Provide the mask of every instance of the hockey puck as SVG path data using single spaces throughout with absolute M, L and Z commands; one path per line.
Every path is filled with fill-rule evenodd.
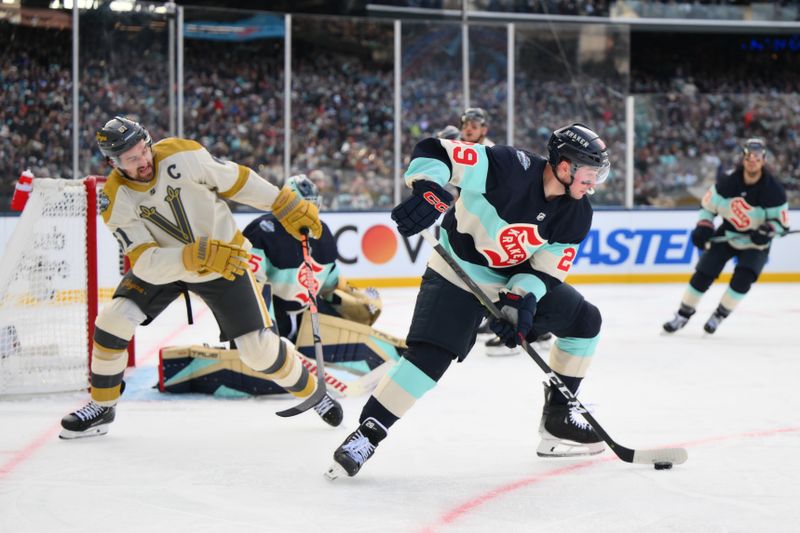
M 673 464 L 674 463 L 668 462 L 657 462 L 655 463 L 654 464 L 654 468 L 657 470 L 667 470 L 672 468 Z

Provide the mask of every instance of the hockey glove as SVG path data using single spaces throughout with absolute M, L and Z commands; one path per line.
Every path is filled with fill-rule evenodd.
M 706 244 L 713 234 L 714 232 L 714 227 L 712 222 L 705 220 L 701 220 L 691 232 L 691 239 L 693 244 L 699 249 L 703 250 Z
M 317 206 L 301 197 L 288 187 L 284 186 L 271 206 L 273 214 L 290 235 L 302 241 L 302 229 L 307 228 L 312 238 L 321 238 L 322 228 L 319 218 Z
M 397 224 L 399 233 L 407 237 L 416 234 L 432 225 L 442 213 L 446 211 L 453 199 L 451 194 L 434 182 L 426 180 L 418 180 L 413 183 L 411 196 L 399 204 L 392 210 L 391 217 Z
M 502 320 L 491 316 L 489 323 L 490 328 L 503 342 L 509 348 L 514 348 L 523 341 L 532 328 L 537 306 L 536 297 L 531 293 L 521 296 L 514 293 L 501 293 L 497 306 L 503 316 Z
M 182 256 L 184 267 L 189 271 L 195 272 L 212 271 L 220 274 L 227 280 L 234 280 L 236 276 L 243 275 L 248 266 L 248 262 L 250 255 L 248 251 L 239 246 L 204 237 L 200 237 L 197 241 L 184 246 Z
M 757 245 L 765 245 L 769 244 L 776 234 L 775 230 L 773 228 L 769 223 L 765 222 L 755 229 L 750 231 L 750 238 L 753 243 Z

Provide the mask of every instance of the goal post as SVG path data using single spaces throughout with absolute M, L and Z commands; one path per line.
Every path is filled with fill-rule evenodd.
M 97 234 L 97 187 L 105 181 L 102 177 L 91 176 L 78 180 L 41 178 L 33 180 L 31 193 L 6 245 L 0 263 L 0 395 L 47 393 L 86 389 L 89 385 L 90 356 L 93 342 L 93 331 L 99 305 Z M 132 349 L 129 349 L 129 365 L 134 363 Z

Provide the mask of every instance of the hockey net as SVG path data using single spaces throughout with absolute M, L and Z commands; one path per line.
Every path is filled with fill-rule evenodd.
M 88 371 L 94 321 L 97 313 L 97 247 L 96 230 L 97 210 L 96 177 L 79 180 L 35 179 L 30 197 L 5 248 L 0 266 L 0 395 L 42 393 L 86 389 L 89 382 Z

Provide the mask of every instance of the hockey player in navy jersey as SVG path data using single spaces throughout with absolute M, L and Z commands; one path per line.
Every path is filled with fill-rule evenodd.
M 443 186 L 449 183 L 460 189 L 459 199 L 445 215 L 439 242 L 505 313 L 518 317 L 515 321 L 492 320 L 492 329 L 512 348 L 523 338 L 529 341 L 550 330 L 558 337 L 550 352 L 550 366 L 574 394 L 584 377 L 598 342 L 601 324 L 600 312 L 565 281 L 580 244 L 589 232 L 593 210 L 586 196 L 609 175 L 608 153 L 604 141 L 588 127 L 578 123 L 555 130 L 548 143 L 549 159 L 509 146 L 485 146 L 462 141 L 428 138 L 416 145 L 405 178 L 414 193 L 391 211 L 400 233 L 408 237 L 432 225 L 452 199 Z M 422 281 L 407 341 L 409 348 L 398 364 L 382 379 L 360 413 L 360 425 L 334 453 L 334 462 L 326 474 L 329 479 L 357 473 L 392 427 L 424 393 L 433 388 L 454 360 L 462 362 L 475 342 L 477 328 L 486 312 L 480 302 L 437 254 L 432 255 Z M 536 452 L 541 456 L 572 456 L 599 453 L 605 448 L 600 438 L 558 391 L 546 384 L 544 408 L 539 429 L 541 440 Z
M 696 307 L 703 295 L 719 275 L 728 261 L 736 256 L 737 260 L 731 280 L 718 306 L 704 325 L 704 330 L 712 335 L 749 291 L 758 278 L 767 261 L 772 239 L 785 233 L 789 226 L 788 205 L 784 187 L 765 166 L 767 153 L 766 144 L 762 138 L 750 138 L 743 145 L 741 162 L 733 172 L 720 178 L 703 196 L 698 222 L 691 234 L 692 243 L 703 251 L 681 301 L 680 306 L 673 319 L 663 324 L 664 332 L 672 333 L 684 327 L 696 311 Z M 715 229 L 714 220 L 718 214 L 722 219 L 722 224 Z
M 392 342 L 392 337 L 371 329 L 382 309 L 380 297 L 375 289 L 360 289 L 351 285 L 340 272 L 337 263 L 338 251 L 335 237 L 326 223 L 321 220 L 322 232 L 318 239 L 309 239 L 313 281 L 308 278 L 300 243 L 285 230 L 273 214 L 265 214 L 250 222 L 242 233 L 253 245 L 251 253 L 257 257 L 255 270 L 256 278 L 264 283 L 262 293 L 270 308 L 270 313 L 280 335 L 297 344 L 300 351 L 313 358 L 313 340 L 299 334 L 306 331 L 302 326 L 304 312 L 309 308 L 308 283 L 319 296 L 317 303 L 321 317 L 325 342 L 325 360 L 363 374 L 389 360 L 396 360 L 405 345 L 401 342 Z M 300 197 L 318 206 L 319 200 L 318 188 L 307 176 L 300 174 L 287 179 L 286 186 Z M 338 346 L 329 339 L 347 338 L 349 346 Z M 371 334 L 379 335 L 384 342 L 375 344 L 369 341 Z M 327 317 L 337 317 L 347 321 L 328 320 Z M 357 347 L 358 339 L 367 341 Z M 353 322 L 367 327 L 353 327 Z M 342 331 L 338 338 L 334 331 Z

